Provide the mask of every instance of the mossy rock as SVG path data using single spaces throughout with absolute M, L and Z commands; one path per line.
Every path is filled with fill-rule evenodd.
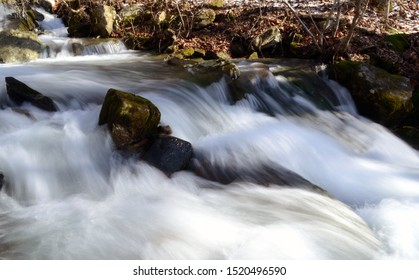
M 225 4 L 225 0 L 210 0 L 208 3 L 208 5 L 209 7 L 217 9 L 218 8 L 222 8 Z
M 197 14 L 195 18 L 194 24 L 194 28 L 197 29 L 205 28 L 213 23 L 216 17 L 216 14 L 214 10 L 212 9 L 201 9 Z
M 98 125 L 102 125 L 106 124 L 111 134 L 112 138 L 117 149 L 132 151 L 142 148 L 150 138 L 156 135 L 158 126 L 160 120 L 161 114 L 157 107 L 150 101 L 142 97 L 115 89 L 109 89 L 101 109 Z
M 253 52 L 248 58 L 250 60 L 254 60 L 259 58 L 258 53 L 257 52 Z
M 375 53 L 368 53 L 368 54 L 370 57 L 370 63 L 375 66 L 376 66 L 379 68 L 383 69 L 392 74 L 398 74 L 400 70 L 399 71 L 400 66 L 390 61 L 383 57 L 381 57 Z
M 132 24 L 136 25 L 140 23 L 142 20 L 143 16 L 145 12 L 145 6 L 142 4 L 132 4 L 126 6 L 120 10 L 118 14 L 119 16 L 122 20 L 123 24 L 127 26 L 131 26 Z
M 21 21 L 21 25 L 20 23 L 19 29 L 23 31 L 32 31 L 36 30 L 39 26 L 38 22 L 36 21 L 40 21 L 44 20 L 44 16 L 35 10 L 30 9 L 26 11 L 26 17 L 22 18 Z
M 384 70 L 368 64 L 348 61 L 343 61 L 329 66 L 327 71 L 330 77 L 349 89 L 356 105 L 361 114 L 375 121 L 384 125 L 391 126 L 396 125 L 412 111 L 412 90 L 409 79 L 405 77 L 391 74 Z
M 173 66 L 181 67 L 187 71 L 189 77 L 192 77 L 193 81 L 203 86 L 207 86 L 212 83 L 218 80 L 226 74 L 231 80 L 236 80 L 241 74 L 239 69 L 236 64 L 228 60 L 217 59 L 209 60 L 205 60 L 201 58 L 191 59 L 180 59 L 175 56 L 168 58 L 167 63 Z
M 282 38 L 281 33 L 278 27 L 272 27 L 268 29 L 262 34 L 253 38 L 252 42 L 251 40 L 251 45 L 255 51 L 266 49 L 273 47 L 281 42 Z
M 43 46 L 37 35 L 33 32 L 29 31 L 13 30 L 6 31 L 0 31 L 0 61 L 5 63 L 24 62 L 32 60 L 38 59 L 43 49 Z
M 392 34 L 385 36 L 384 40 L 389 43 L 390 43 L 390 47 L 394 50 L 400 53 L 401 53 L 410 48 L 410 44 L 409 42 L 408 35 L 403 33 L 398 33 L 396 34 Z
M 155 19 L 155 24 L 159 26 L 166 25 L 167 25 L 167 15 L 166 11 L 162 11 L 158 13 Z
M 181 53 L 182 57 L 187 58 L 192 57 L 194 53 L 195 52 L 193 48 L 187 48 L 185 49 L 181 49 L 180 51 L 180 55 Z

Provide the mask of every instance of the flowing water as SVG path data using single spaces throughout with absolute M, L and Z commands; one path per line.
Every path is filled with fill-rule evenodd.
M 317 101 L 278 73 L 296 61 L 255 63 L 243 62 L 237 63 L 246 82 L 244 98 L 234 103 L 231 97 L 232 92 L 231 81 L 225 77 L 203 84 L 193 75 L 147 54 L 127 51 L 119 47 L 111 53 L 76 56 L 65 52 L 68 38 L 44 37 L 45 42 L 60 42 L 59 51 L 46 58 L 23 64 L 0 64 L 0 170 L 4 175 L 4 185 L 0 193 L 0 259 L 372 259 L 419 259 L 419 154 L 383 127 L 358 116 L 347 91 L 335 83 L 325 80 L 334 96 L 327 95 L 329 109 L 320 108 Z M 138 94 L 149 99 L 160 109 L 163 123 L 171 126 L 174 136 L 191 142 L 195 152 L 193 163 L 195 171 L 203 168 L 212 174 L 204 178 L 191 171 L 177 172 L 170 177 L 144 162 L 123 156 L 115 150 L 106 126 L 98 126 L 98 117 L 105 94 L 110 87 Z M 59 107 L 59 112 L 44 112 L 27 103 L 17 107 L 8 99 L 4 79 L 10 75 L 53 99 Z M 229 173 L 233 179 L 222 184 L 217 179 Z

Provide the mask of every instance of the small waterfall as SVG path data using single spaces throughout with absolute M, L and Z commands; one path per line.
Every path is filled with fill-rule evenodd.
M 324 97 L 316 98 L 316 93 L 304 91 L 300 81 L 290 74 L 268 71 L 282 65 L 238 63 L 244 80 L 234 86 L 225 77 L 202 86 L 193 82 L 196 78 L 147 55 L 126 53 L 109 56 L 94 55 L 69 59 L 45 59 L 21 65 L 0 65 L 0 81 L 6 76 L 13 76 L 54 99 L 60 108 L 58 112 L 48 114 L 26 103 L 17 111 L 5 105 L 0 112 L 0 169 L 5 177 L 5 185 L 0 192 L 0 258 L 7 259 L 260 259 L 381 259 L 389 258 L 412 259 L 419 258 L 417 213 L 419 208 L 419 158 L 417 152 L 384 128 L 360 117 L 352 111 L 351 102 L 337 96 L 341 87 L 322 80 L 331 87 Z M 195 150 L 194 163 L 210 173 L 234 179 L 224 182 L 198 176 L 196 171 L 179 172 L 170 177 L 144 162 L 122 157 L 114 148 L 106 128 L 97 126 L 100 107 L 107 90 L 112 87 L 135 93 L 150 99 L 161 111 L 163 123 L 171 126 L 174 135 L 191 142 Z M 232 103 L 232 94 L 243 93 L 241 100 Z M 2 101 L 6 98 L 5 86 L 0 91 Z
M 47 113 L 26 103 L 17 109 L 8 99 L 4 82 L 0 88 L 0 171 L 4 176 L 4 185 L 0 191 L 0 259 L 419 259 L 419 168 L 419 153 L 381 126 L 359 116 L 347 90 L 311 71 L 311 67 L 293 60 L 252 63 L 245 61 L 237 63 L 242 75 L 238 82 L 224 78 L 211 80 L 196 76 L 165 64 L 147 54 L 128 52 L 121 42 L 112 40 L 91 40 L 67 38 L 66 31 L 60 20 L 41 11 L 47 19 L 40 23 L 45 32 L 40 37 L 46 46 L 44 58 L 24 64 L 0 64 L 0 82 L 10 75 L 52 98 L 59 108 L 59 112 Z M 111 87 L 141 95 L 152 101 L 161 110 L 161 122 L 170 126 L 175 136 L 191 142 L 195 153 L 190 169 L 168 176 L 144 162 L 123 156 L 115 149 L 106 128 L 97 124 L 101 105 L 107 90 Z M 0 11 L 0 24 L 5 22 L 7 9 Z
M 42 37 L 41 35 L 42 42 L 46 45 L 44 52 L 41 56 L 43 58 L 60 58 L 80 56 L 99 55 L 116 54 L 126 52 L 128 51 L 124 44 L 121 40 L 115 39 L 82 39 L 62 38 L 58 38 L 46 36 Z

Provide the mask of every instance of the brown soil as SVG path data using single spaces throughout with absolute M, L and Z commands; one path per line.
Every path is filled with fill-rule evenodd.
M 384 10 L 370 5 L 357 25 L 354 35 L 349 46 L 345 52 L 337 52 L 348 33 L 355 12 L 354 1 L 342 1 L 338 31 L 333 28 L 323 28 L 328 18 L 334 19 L 337 14 L 335 7 L 338 0 L 289 0 L 290 5 L 296 10 L 297 16 L 283 1 L 267 0 L 254 1 L 240 0 L 225 0 L 223 8 L 215 8 L 216 20 L 206 28 L 196 29 L 192 27 L 194 18 L 199 10 L 206 7 L 211 0 L 192 1 L 186 0 L 167 0 L 163 1 L 147 0 L 126 0 L 124 1 L 111 1 L 118 12 L 123 6 L 134 3 L 141 3 L 151 12 L 151 16 L 134 25 L 125 26 L 120 25 L 113 35 L 128 40 L 138 40 L 136 46 L 159 52 L 168 53 L 174 50 L 166 46 L 175 45 L 175 49 L 198 48 L 208 51 L 229 53 L 232 57 L 248 57 L 254 50 L 249 49 L 239 55 L 232 50 L 232 42 L 248 41 L 271 27 L 278 27 L 282 35 L 282 46 L 266 51 L 256 50 L 260 57 L 300 57 L 315 58 L 327 63 L 344 59 L 369 62 L 393 73 L 401 74 L 410 78 L 413 87 L 419 90 L 419 2 L 412 0 L 393 0 L 392 10 L 386 20 Z M 387 35 L 395 32 L 405 33 L 406 47 L 398 51 L 392 49 L 391 43 L 385 39 Z M 165 11 L 169 18 L 174 19 L 168 23 L 156 24 L 156 18 L 161 11 Z M 310 36 L 297 17 L 307 26 L 314 36 Z M 168 29 L 174 41 L 167 44 Z M 371 0 L 372 4 L 383 0 Z

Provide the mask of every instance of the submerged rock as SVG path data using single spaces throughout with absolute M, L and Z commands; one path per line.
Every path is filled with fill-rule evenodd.
M 193 154 L 193 149 L 191 143 L 181 139 L 174 137 L 169 136 L 167 137 L 160 137 L 155 140 L 151 145 L 144 153 L 141 158 L 150 164 L 156 167 L 162 171 L 168 176 L 176 172 L 181 170 L 186 169 Z
M 161 114 L 157 107 L 150 101 L 142 97 L 129 93 L 113 89 L 109 89 L 106 96 L 100 112 L 99 121 L 99 125 L 107 124 L 109 130 L 110 130 L 112 138 L 117 148 L 121 150 L 131 150 L 135 151 L 141 149 L 148 142 L 150 138 L 157 134 L 157 130 Z
M 176 57 L 172 57 L 166 62 L 170 65 L 176 66 L 180 66 L 187 70 L 191 73 L 195 75 L 210 75 L 219 76 L 226 75 L 233 80 L 238 79 L 240 75 L 240 71 L 237 65 L 230 60 L 220 59 L 209 60 L 195 59 L 197 60 L 191 59 L 180 59 Z
M 37 107 L 46 111 L 53 112 L 57 111 L 57 107 L 52 99 L 33 89 L 28 86 L 22 82 L 12 77 L 6 77 L 5 80 L 6 81 L 7 93 L 10 99 L 19 105 L 20 105 L 24 102 L 28 102 Z
M 412 90 L 409 79 L 405 77 L 391 74 L 377 67 L 363 63 L 344 61 L 328 66 L 328 73 L 330 77 L 349 89 L 356 105 L 361 114 L 377 122 L 387 126 L 397 126 L 400 122 L 413 108 L 411 99 L 412 95 Z
M 6 63 L 24 62 L 37 59 L 39 58 L 43 48 L 42 44 L 37 35 L 33 32 L 29 31 L 12 30 L 0 31 L 0 61 Z
M 212 164 L 202 159 L 194 158 L 191 164 L 191 168 L 197 175 L 209 180 L 225 184 L 230 184 L 234 182 L 245 182 L 257 184 L 265 186 L 275 185 L 293 187 L 305 188 L 318 191 L 325 192 L 324 190 L 310 182 L 298 174 L 287 169 L 275 163 L 268 164 L 264 163 L 256 166 L 240 167 L 228 165 L 222 165 Z

